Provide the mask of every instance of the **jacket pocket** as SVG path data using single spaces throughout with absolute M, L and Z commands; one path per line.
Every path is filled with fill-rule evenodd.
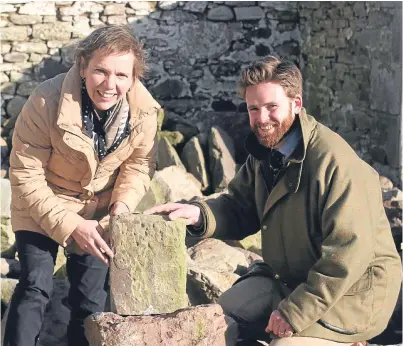
M 373 283 L 373 269 L 371 266 L 357 282 L 353 284 L 340 300 L 317 322 L 326 328 L 332 330 L 341 334 L 352 335 L 366 331 L 371 325 L 373 311 L 374 295 L 372 287 Z

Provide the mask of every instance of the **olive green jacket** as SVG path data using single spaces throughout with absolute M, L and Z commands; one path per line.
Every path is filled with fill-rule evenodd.
M 384 210 L 378 173 L 358 157 L 351 147 L 337 134 L 318 122 L 303 110 L 299 116 L 302 133 L 301 143 L 291 156 L 285 172 L 270 194 L 262 173 L 262 162 L 255 148 L 249 146 L 249 157 L 229 186 L 228 193 L 215 199 L 197 203 L 202 209 L 205 221 L 204 237 L 212 236 L 221 239 L 241 239 L 261 230 L 263 259 L 272 268 L 275 278 L 280 280 L 291 289 L 291 293 L 279 304 L 278 309 L 294 329 L 297 336 L 309 336 L 344 342 L 365 340 L 380 334 L 386 327 L 396 303 L 401 283 L 401 263 L 392 238 L 390 226 Z

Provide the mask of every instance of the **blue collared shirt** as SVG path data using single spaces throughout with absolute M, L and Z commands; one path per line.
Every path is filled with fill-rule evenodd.
M 296 126 L 293 130 L 293 131 L 288 134 L 283 138 L 281 140 L 275 147 L 275 149 L 276 149 L 284 155 L 286 160 L 287 160 L 296 148 L 302 136 L 302 134 L 300 126 Z

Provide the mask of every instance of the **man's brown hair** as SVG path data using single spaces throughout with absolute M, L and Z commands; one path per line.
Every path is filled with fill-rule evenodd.
M 133 77 L 138 78 L 142 78 L 146 70 L 145 55 L 142 44 L 139 43 L 133 35 L 127 25 L 109 25 L 97 29 L 88 36 L 79 42 L 76 48 L 75 55 L 75 63 L 82 68 L 87 67 L 93 53 L 97 50 L 101 50 L 103 55 L 132 53 L 134 57 Z M 81 57 L 84 61 L 84 66 L 81 66 Z
M 291 98 L 295 97 L 298 94 L 302 96 L 302 76 L 300 71 L 296 65 L 289 61 L 279 59 L 273 56 L 269 56 L 262 60 L 256 61 L 242 70 L 239 82 L 238 83 L 238 90 L 241 97 L 245 99 L 246 88 L 249 86 L 269 82 L 278 82 L 284 89 L 287 96 Z

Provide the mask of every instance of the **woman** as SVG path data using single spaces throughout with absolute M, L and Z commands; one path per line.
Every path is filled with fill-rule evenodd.
M 139 81 L 145 70 L 144 58 L 142 48 L 126 26 L 107 26 L 96 30 L 78 44 L 75 64 L 69 71 L 43 83 L 35 89 L 20 114 L 14 130 L 12 150 L 10 160 L 10 179 L 12 187 L 12 223 L 21 265 L 21 275 L 10 305 L 5 334 L 4 346 L 32 346 L 36 344 L 43 319 L 44 311 L 52 290 L 52 274 L 59 244 L 68 249 L 67 272 L 71 287 L 69 292 L 68 301 L 71 308 L 71 318 L 68 328 L 68 341 L 70 346 L 89 345 L 84 335 L 83 320 L 92 313 L 103 311 L 106 295 L 104 288 L 109 259 L 113 259 L 113 253 L 100 235 L 108 224 L 109 216 L 133 211 L 147 190 L 155 170 L 156 158 L 157 103 Z

